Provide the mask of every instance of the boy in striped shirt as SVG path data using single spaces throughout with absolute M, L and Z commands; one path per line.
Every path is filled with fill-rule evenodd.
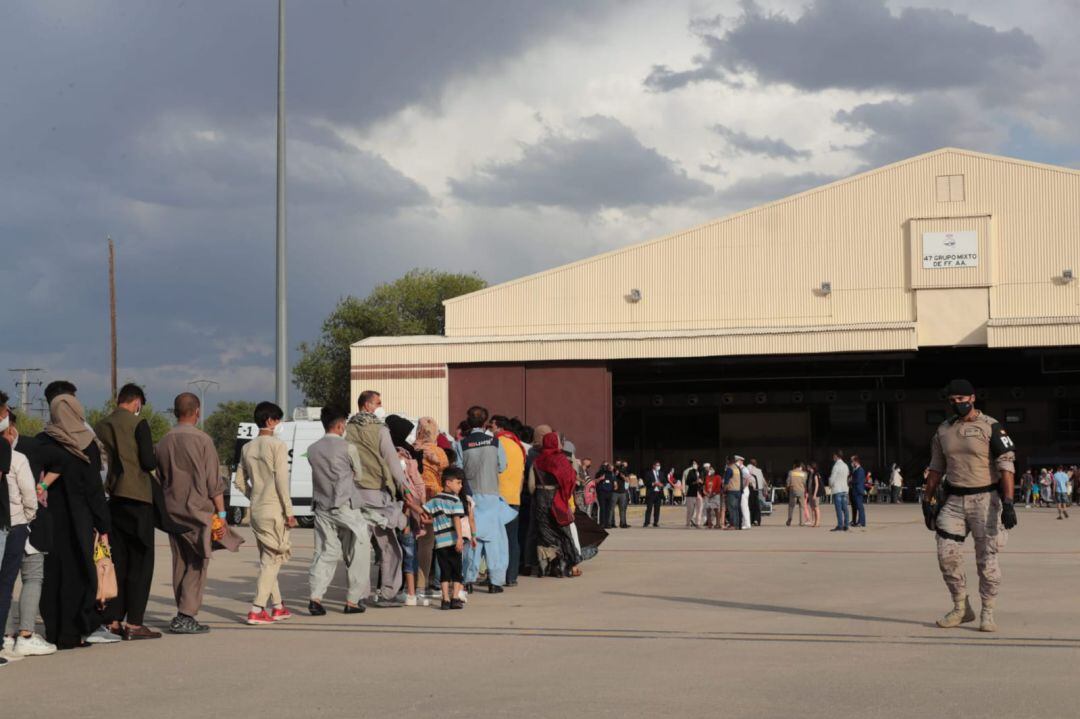
M 444 490 L 424 504 L 424 510 L 432 516 L 436 558 L 440 573 L 442 599 L 440 608 L 444 610 L 464 608 L 463 602 L 457 597 L 462 590 L 463 575 L 462 560 L 463 542 L 461 521 L 466 512 L 459 496 L 462 489 L 464 476 L 463 470 L 457 467 L 449 467 L 444 471 L 442 479 Z

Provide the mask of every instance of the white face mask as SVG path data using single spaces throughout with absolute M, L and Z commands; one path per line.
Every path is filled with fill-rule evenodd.
M 6 415 L 0 422 L 0 432 L 6 431 L 10 425 L 10 415 Z
M 384 407 L 380 406 L 375 409 L 373 413 L 375 417 L 380 419 L 384 419 L 386 415 L 386 411 Z
M 133 413 L 136 417 L 140 416 L 142 408 L 141 404 L 138 409 L 138 410 Z

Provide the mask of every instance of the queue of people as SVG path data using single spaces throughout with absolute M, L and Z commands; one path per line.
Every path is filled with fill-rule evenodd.
M 242 541 L 225 526 L 217 453 L 209 437 L 196 428 L 201 412 L 198 397 L 187 392 L 176 397 L 173 408 L 178 424 L 154 447 L 147 422 L 138 416 L 147 399 L 140 387 L 128 383 L 117 394 L 115 411 L 90 428 L 73 383 L 57 380 L 44 388 L 51 416 L 38 437 L 20 437 L 6 395 L 0 395 L 0 422 L 5 441 L 0 443 L 0 491 L 7 493 L 11 512 L 5 517 L 3 561 L 0 570 L 0 624 L 6 627 L 1 665 L 30 656 L 48 655 L 60 649 L 161 637 L 161 633 L 144 624 L 154 568 L 154 529 L 169 533 L 177 612 L 168 629 L 175 633 L 201 633 L 209 630 L 196 620 L 202 601 L 213 543 L 235 551 Z M 12 602 L 15 583 L 21 577 L 22 587 L 16 602 Z M 44 632 L 36 632 L 39 613 Z
M 451 438 L 429 417 L 413 420 L 385 413 L 378 391 L 360 394 L 356 413 L 328 406 L 320 413 L 325 435 L 307 449 L 313 483 L 314 553 L 308 572 L 307 611 L 312 616 L 326 615 L 325 599 L 339 562 L 347 566 L 343 613 L 437 603 L 441 610 L 461 610 L 479 585 L 493 595 L 518 585 L 518 576 L 578 577 L 607 534 L 587 516 L 584 489 L 590 468 L 575 457 L 573 443 L 546 424 L 533 428 L 475 405 Z M 69 648 L 162 637 L 162 632 L 147 625 L 146 612 L 155 565 L 154 529 L 168 534 L 175 612 L 167 628 L 173 634 L 206 634 L 211 628 L 199 620 L 214 550 L 236 551 L 244 540 L 226 523 L 225 488 L 212 439 L 198 428 L 202 408 L 198 396 L 182 392 L 172 403 L 177 424 L 154 445 L 147 421 L 139 415 L 147 400 L 142 388 L 130 383 L 118 390 L 114 411 L 91 428 L 72 382 L 56 381 L 45 387 L 50 419 L 38 437 L 20 437 L 7 396 L 0 392 L 0 501 L 11 509 L 0 514 L 0 626 L 6 627 L 0 665 Z M 282 567 L 292 559 L 291 530 L 298 525 L 291 505 L 288 448 L 274 433 L 285 412 L 272 402 L 260 402 L 253 413 L 259 434 L 242 448 L 234 484 L 250 500 L 250 523 L 259 558 L 250 607 L 243 621 L 251 626 L 273 624 L 291 618 L 279 580 Z

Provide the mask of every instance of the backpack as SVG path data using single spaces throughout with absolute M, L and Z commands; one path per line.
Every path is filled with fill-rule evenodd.
M 584 498 L 586 506 L 590 506 L 597 501 L 597 495 L 595 479 L 588 479 L 584 486 Z

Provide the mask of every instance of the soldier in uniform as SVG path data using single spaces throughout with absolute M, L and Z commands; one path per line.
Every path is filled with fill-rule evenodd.
M 938 427 L 931 443 L 931 460 L 924 493 L 923 510 L 927 529 L 936 532 L 937 551 L 941 572 L 954 601 L 954 608 L 936 622 L 939 627 L 951 628 L 976 619 L 968 595 L 961 550 L 966 537 L 970 533 L 974 541 L 982 605 L 979 630 L 987 632 L 997 631 L 993 611 L 1001 579 L 997 553 L 1016 522 L 1014 506 L 1014 446 L 1005 428 L 997 421 L 975 408 L 974 386 L 966 380 L 953 380 L 946 388 L 946 394 L 954 415 Z M 942 499 L 938 501 L 937 492 L 943 476 L 947 476 Z

